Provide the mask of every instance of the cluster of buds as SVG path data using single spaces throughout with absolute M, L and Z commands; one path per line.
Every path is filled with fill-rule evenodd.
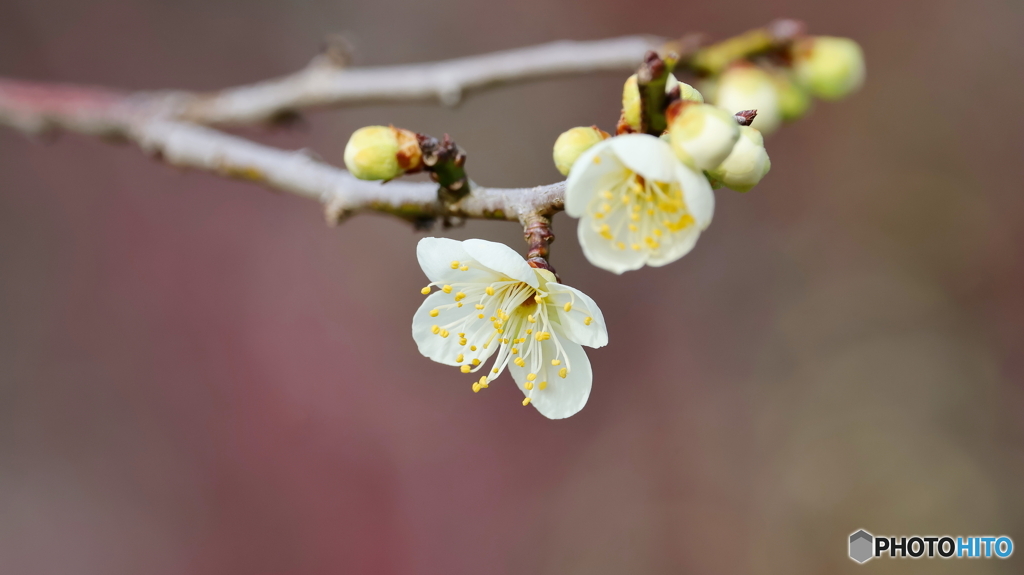
M 800 38 L 788 44 L 783 50 L 771 52 L 753 60 L 740 60 L 729 64 L 721 74 L 705 79 L 701 86 L 716 105 L 730 110 L 757 109 L 758 115 L 752 126 L 765 134 L 775 131 L 782 122 L 799 119 L 810 110 L 813 98 L 836 100 L 846 96 L 859 88 L 864 81 L 865 69 L 863 54 L 859 45 L 849 38 L 819 36 Z

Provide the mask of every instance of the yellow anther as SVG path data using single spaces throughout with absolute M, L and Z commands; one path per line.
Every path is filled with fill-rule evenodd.
M 429 312 L 429 315 L 432 317 L 437 317 L 439 314 L 439 310 L 435 308 Z
M 630 219 L 635 222 L 635 221 L 639 221 L 641 219 L 640 214 L 636 213 L 634 213 L 630 215 Z
M 485 288 L 485 291 L 488 296 L 490 296 L 494 295 L 495 291 L 493 287 L 494 286 L 487 286 L 487 288 Z
M 547 385 L 547 382 L 545 381 L 541 381 L 538 385 L 538 389 L 541 390 L 542 390 L 546 389 Z
M 425 287 L 423 287 L 420 291 L 421 294 L 426 295 L 430 293 L 431 291 L 430 285 Z
M 617 242 L 616 247 L 621 250 L 624 250 L 626 246 L 625 245 L 624 243 L 620 241 L 621 242 Z
M 592 317 L 586 317 L 584 320 L 584 324 L 588 326 L 592 323 L 593 319 Z
M 459 268 L 460 264 L 460 262 L 458 261 L 452 261 L 451 263 L 451 267 L 452 269 L 456 269 Z
M 442 338 L 446 338 L 450 335 L 448 331 L 443 329 L 442 329 L 440 333 L 440 334 Z
M 475 307 L 477 310 L 481 310 L 484 309 L 485 306 L 482 304 L 476 304 Z
M 478 383 L 482 387 L 486 387 L 487 383 L 487 376 L 481 376 L 481 377 Z
M 600 235 L 606 239 L 612 239 L 613 237 L 610 231 L 610 226 L 607 224 L 602 224 L 598 230 Z
M 663 233 L 660 229 L 656 228 L 653 231 L 654 235 L 659 237 L 663 235 Z
M 528 406 L 531 401 L 531 397 L 527 397 L 523 400 L 522 405 L 524 406 Z M 600 163 L 598 162 L 599 158 L 595 157 L 595 163 Z
M 633 243 L 632 246 L 631 246 L 634 251 L 638 251 L 641 250 L 641 245 L 637 243 Z
M 645 237 L 645 241 L 650 248 L 652 249 L 656 249 L 658 248 L 660 244 L 652 238 L 648 236 L 649 237 Z
M 464 265 L 459 268 L 461 272 L 462 271 L 468 271 L 469 267 L 465 265 Z
M 471 345 L 470 348 L 471 351 L 475 351 L 477 350 L 477 346 L 473 345 Z
M 593 215 L 596 219 L 603 219 L 605 216 L 605 214 L 601 212 L 594 212 Z
M 527 329 L 525 333 L 528 335 L 532 334 L 533 330 L 531 329 Z
M 441 288 L 443 292 L 447 294 L 452 292 L 452 286 L 446 284 Z
M 563 306 L 564 311 L 566 312 L 570 312 L 572 308 L 572 305 L 570 301 Z
M 533 382 L 529 381 L 524 384 L 524 388 L 527 390 L 531 390 L 535 387 L 534 386 Z
M 532 315 L 528 315 L 528 318 L 527 318 L 530 323 L 535 323 L 536 321 L 535 317 Z
M 493 368 L 492 371 L 492 373 L 497 374 L 499 373 L 499 368 Z
M 612 192 L 608 190 L 605 190 L 601 192 L 602 197 L 609 200 L 613 199 L 614 196 Z
M 480 388 L 480 384 L 475 382 L 474 384 L 473 382 L 472 389 L 474 393 L 475 393 L 479 392 Z
M 561 364 L 561 361 L 557 359 L 554 359 L 550 361 L 552 366 L 557 366 Z
M 468 342 L 469 341 L 465 338 L 460 338 L 459 345 L 463 346 L 467 344 Z
M 537 378 L 535 377 L 537 377 L 535 373 L 529 373 L 527 376 L 527 380 L 531 382 Z
M 541 295 L 537 294 L 535 295 L 534 296 L 534 300 L 538 305 L 542 304 L 544 299 Z
M 632 223 L 628 225 L 629 230 L 635 232 L 639 229 L 638 228 L 634 223 L 633 225 Z
M 463 307 L 463 303 L 462 302 L 458 302 L 460 303 L 457 303 L 457 307 L 459 308 Z
M 432 333 L 435 334 L 439 334 L 440 332 L 440 327 L 437 325 L 433 325 L 431 329 Z
M 488 383 L 484 383 L 479 387 L 484 388 L 488 388 L 489 386 L 489 384 Z
M 478 316 L 476 316 L 480 319 L 484 319 L 484 314 L 478 314 Z
M 460 353 L 460 354 L 457 355 L 456 360 L 457 363 L 462 363 L 464 359 L 464 355 Z
M 497 321 L 498 318 L 495 316 L 491 316 L 490 319 L 490 321 Z
M 455 301 L 459 301 L 465 298 L 466 296 L 467 295 L 463 292 L 460 291 L 455 294 Z
M 544 341 L 550 339 L 551 335 L 550 332 L 547 332 L 543 331 L 541 332 L 537 332 L 534 336 L 537 341 Z
M 525 363 L 525 362 L 522 357 L 518 357 L 513 360 L 513 361 L 516 365 L 520 367 L 524 367 Z
M 568 369 L 563 367 L 559 371 L 559 375 L 562 379 L 567 377 Z
M 611 205 L 607 203 L 603 203 L 601 206 L 601 210 L 604 212 L 609 212 L 611 209 Z
M 472 365 L 475 366 L 479 365 L 481 362 L 478 358 L 474 358 L 472 361 Z
M 506 338 L 502 338 L 501 341 L 502 344 L 508 344 L 509 342 L 510 341 Z
M 655 214 L 655 210 L 653 209 L 648 209 L 647 211 L 647 215 L 652 216 Z
M 471 369 L 471 365 L 462 365 L 460 369 L 462 373 L 470 373 Z
M 457 334 L 460 338 L 465 338 L 466 334 L 461 332 Z
M 500 329 L 502 328 L 502 324 L 500 320 L 498 321 L 496 321 L 492 324 L 495 329 Z
M 512 349 L 511 347 L 511 354 L 518 354 L 518 349 L 513 347 Z

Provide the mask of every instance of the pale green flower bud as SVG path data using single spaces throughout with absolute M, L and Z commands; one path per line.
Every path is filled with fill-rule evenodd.
M 589 127 L 576 127 L 562 133 L 555 142 L 553 150 L 553 159 L 556 167 L 562 174 L 567 176 L 578 157 L 589 148 L 601 141 L 609 137 L 609 134 L 599 129 L 595 126 Z
M 748 126 L 741 126 L 740 131 L 740 136 L 728 157 L 717 167 L 707 172 L 710 180 L 715 187 L 723 185 L 740 192 L 746 192 L 753 188 L 767 174 L 771 167 L 770 160 L 766 151 L 762 134 L 757 130 Z
M 392 126 L 369 126 L 360 129 L 353 133 L 345 148 L 344 159 L 346 166 L 352 175 L 360 179 L 369 180 L 388 180 L 398 177 L 408 171 L 414 171 L 421 168 L 422 156 L 415 134 L 407 130 L 399 129 Z
M 794 121 L 804 116 L 810 109 L 812 102 L 810 95 L 807 90 L 792 79 L 789 74 L 782 72 L 775 72 L 773 76 L 778 94 L 780 112 L 783 120 L 788 121 Z
M 822 99 L 833 100 L 841 98 L 856 90 L 862 85 L 865 75 L 865 66 L 862 48 L 854 41 L 847 38 L 819 36 L 807 39 L 794 48 L 794 68 L 800 81 L 809 89 L 812 94 Z
M 640 128 L 641 104 L 637 75 L 633 73 L 624 84 L 622 97 L 623 107 L 623 119 L 634 131 Z M 681 100 L 699 103 L 704 103 L 703 96 L 695 88 L 678 80 L 674 75 L 670 74 L 666 83 L 666 93 L 670 93 L 674 87 L 679 86 Z
M 668 113 L 669 125 L 668 130 L 671 146 L 676 156 L 686 165 L 699 170 L 707 170 L 718 166 L 730 153 L 739 136 L 739 126 L 734 116 L 724 109 L 705 104 L 687 103 L 678 103 L 671 106 Z
M 758 67 L 747 65 L 729 67 L 720 77 L 717 83 L 715 94 L 715 104 L 733 114 L 746 110 L 756 110 L 758 114 L 751 125 L 765 134 L 771 133 L 779 126 L 782 118 L 778 92 L 774 81 L 769 73 Z

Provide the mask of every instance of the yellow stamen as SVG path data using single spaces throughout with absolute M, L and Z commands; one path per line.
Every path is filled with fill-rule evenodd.
M 456 360 L 457 363 L 462 363 L 464 359 L 464 355 L 460 353 L 460 354 L 457 355 Z
M 524 388 L 528 390 L 532 390 L 534 388 L 534 384 L 533 383 L 528 381 L 524 384 Z
M 420 291 L 421 294 L 426 295 L 430 293 L 431 291 L 430 285 L 426 287 L 423 287 Z
M 440 332 L 440 327 L 437 325 L 433 325 L 431 329 L 432 333 L 435 334 L 439 334 Z
M 572 307 L 571 301 L 570 303 L 566 303 L 563 307 L 564 311 L 567 312 L 571 311 Z
M 518 354 L 518 349 L 513 347 L 512 349 L 511 347 L 511 354 Z
M 625 245 L 624 243 L 620 241 L 621 242 L 617 242 L 616 247 L 621 250 L 625 249 Z
M 465 338 L 460 338 L 459 345 L 463 346 L 467 344 L 468 340 Z
M 468 271 L 469 267 L 465 265 L 464 265 L 459 268 L 461 272 L 462 271 Z
M 563 367 L 559 371 L 559 375 L 562 379 L 567 377 L 568 369 Z
M 460 262 L 458 261 L 452 261 L 451 263 L 451 267 L 452 269 L 456 269 L 459 268 L 460 264 Z
M 472 361 L 472 365 L 475 366 L 479 365 L 481 362 L 478 358 L 474 358 Z
M 439 314 L 439 310 L 435 308 L 429 312 L 429 315 L 432 317 L 437 317 Z
M 480 319 L 484 319 L 484 314 L 478 314 L 478 318 Z
M 590 325 L 593 320 L 593 318 L 591 317 L 586 317 L 584 320 L 584 324 L 588 326 Z
M 446 338 L 450 335 L 448 331 L 444 329 L 442 329 L 440 333 L 440 335 L 442 338 Z
M 474 393 L 475 393 L 479 392 L 480 388 L 481 388 L 479 383 L 474 382 L 472 385 L 472 389 Z
M 471 351 L 476 351 L 478 349 L 477 346 L 473 345 L 469 347 Z
M 541 381 L 538 385 L 538 389 L 541 390 L 542 390 L 546 389 L 547 385 L 547 382 L 545 381 Z
M 494 295 L 495 291 L 493 287 L 494 286 L 489 286 L 485 289 L 486 295 L 490 296 Z
M 613 237 L 610 231 L 610 226 L 607 224 L 602 224 L 598 230 L 600 235 L 606 239 L 612 239 Z
M 534 336 L 537 341 L 544 341 L 550 339 L 551 335 L 550 332 L 537 332 Z
M 496 374 L 499 373 L 499 369 L 497 368 L 493 368 L 492 373 Z
M 442 291 L 447 294 L 452 292 L 452 286 L 446 284 L 442 287 Z
M 529 373 L 527 376 L 528 383 L 529 382 L 531 382 L 536 379 L 537 375 L 533 373 Z
M 516 365 L 520 367 L 524 367 L 525 363 L 525 362 L 522 357 L 518 357 L 513 360 L 513 361 Z
M 466 297 L 465 293 L 460 291 L 456 293 L 454 297 L 456 301 L 460 301 Z
M 531 398 L 528 397 L 523 400 L 522 404 L 523 406 L 527 406 L 531 403 Z M 595 163 L 598 163 L 599 158 L 595 157 Z
M 527 329 L 525 333 L 528 335 L 532 334 L 533 330 L 531 329 Z
M 476 304 L 475 307 L 477 310 L 481 310 L 484 309 L 485 306 L 482 304 Z
M 536 321 L 536 320 L 533 315 L 528 315 L 528 318 L 527 318 L 530 323 L 535 323 Z
M 471 365 L 462 365 L 460 369 L 461 373 L 470 373 L 471 369 Z
M 561 361 L 557 359 L 554 359 L 550 361 L 552 366 L 557 366 L 561 364 Z

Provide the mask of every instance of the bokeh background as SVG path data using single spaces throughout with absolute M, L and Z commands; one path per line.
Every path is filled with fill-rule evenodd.
M 878 534 L 1008 534 L 1024 545 L 1024 202 L 1020 104 L 1024 95 L 1024 3 L 998 0 L 637 2 L 520 0 L 503 4 L 463 1 L 270 2 L 263 0 L 0 0 L 0 75 L 135 88 L 213 89 L 289 72 L 305 64 L 329 33 L 346 32 L 362 65 L 428 61 L 564 38 L 590 39 L 642 32 L 676 37 L 699 29 L 719 38 L 785 16 L 806 20 L 812 32 L 853 37 L 866 49 L 869 81 L 860 93 L 837 104 L 819 104 L 809 117 L 769 138 L 773 172 L 749 195 L 720 190 L 715 220 L 693 253 L 674 265 L 616 276 L 587 265 L 578 247 L 573 220 L 557 216 L 553 262 L 567 281 L 591 294 L 606 312 L 612 343 L 590 354 L 596 372 L 593 396 L 580 415 L 554 423 L 523 407 L 510 378 L 475 396 L 463 374 L 420 357 L 408 332 L 424 280 L 413 255 L 418 235 L 397 220 L 365 215 L 331 230 L 314 203 L 154 163 L 135 150 L 72 135 L 47 143 L 0 129 L 0 572 L 14 574 L 647 574 L 1021 573 L 1022 552 L 1005 561 L 877 560 L 860 567 L 847 559 L 847 535 L 860 527 Z M 557 180 L 549 149 L 558 132 L 576 125 L 614 126 L 623 75 L 607 74 L 508 87 L 474 95 L 455 110 L 427 104 L 318 112 L 296 127 L 245 133 L 281 148 L 310 148 L 339 165 L 347 136 L 361 125 L 389 122 L 427 133 L 451 133 L 469 152 L 472 177 L 492 185 L 533 185 Z M 523 244 L 514 224 L 472 223 L 449 234 Z

